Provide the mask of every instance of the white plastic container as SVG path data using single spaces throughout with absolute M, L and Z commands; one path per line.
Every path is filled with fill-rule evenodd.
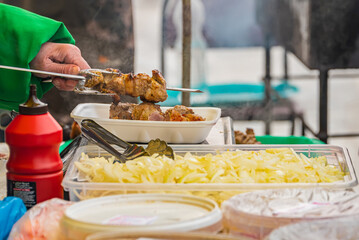
M 266 240 L 285 240 L 289 239 L 294 240 L 322 239 L 329 240 L 350 240 L 359 239 L 359 216 L 357 213 L 356 215 L 343 217 L 334 219 L 330 219 L 318 220 L 307 222 L 299 222 L 294 224 L 290 224 L 279 228 L 272 231 L 266 238 Z
M 196 233 L 185 233 L 153 232 L 133 233 L 111 232 L 104 233 L 100 233 L 92 234 L 85 239 L 88 240 L 137 240 L 141 239 L 162 240 L 251 240 L 246 238 L 240 238 L 223 234 Z
M 77 240 L 83 239 L 90 234 L 98 232 L 102 232 L 119 231 L 123 233 L 139 233 L 145 231 L 178 232 L 201 232 L 218 233 L 222 228 L 222 214 L 216 203 L 208 199 L 190 196 L 175 194 L 130 194 L 126 195 L 117 195 L 87 200 L 76 203 L 66 209 L 65 213 L 60 225 L 65 238 Z
M 0 200 L 1 200 L 6 197 L 7 194 L 6 189 L 6 174 L 7 170 L 6 169 L 6 165 L 9 155 L 9 149 L 6 143 L 0 143 Z
M 237 236 L 245 236 L 254 239 L 263 239 L 275 229 L 286 225 L 298 222 L 304 222 L 320 220 L 335 221 L 339 218 L 346 216 L 359 216 L 359 194 L 348 190 L 333 190 L 320 188 L 304 189 L 292 188 L 294 189 L 275 189 L 246 193 L 235 196 L 222 204 L 223 217 L 224 225 L 230 234 Z M 307 237 L 312 236 L 310 228 L 301 228 L 308 232 Z M 314 236 L 312 237 L 303 239 L 328 239 L 326 238 L 319 238 Z M 295 239 L 289 236 L 283 239 Z M 300 235 L 299 227 L 297 227 L 298 235 Z M 270 238 L 274 240 L 279 238 Z
M 329 165 L 341 169 L 345 174 L 343 181 L 328 183 L 231 183 L 192 183 L 188 184 L 166 183 L 124 183 L 102 182 L 89 182 L 81 178 L 77 169 L 74 164 L 75 161 L 80 161 L 82 151 L 91 157 L 109 157 L 110 155 L 104 150 L 96 146 L 86 146 L 79 148 L 74 157 L 74 161 L 71 163 L 62 183 L 65 190 L 69 191 L 70 201 L 77 201 L 102 196 L 118 194 L 139 193 L 181 193 L 210 198 L 214 200 L 219 204 L 223 201 L 237 194 L 250 191 L 278 188 L 302 188 L 323 187 L 333 189 L 346 189 L 357 185 L 357 180 L 351 160 L 347 150 L 339 146 L 323 145 L 224 145 L 220 146 L 194 145 L 173 145 L 174 153 L 183 155 L 188 152 L 198 155 L 203 155 L 209 153 L 215 154 L 219 152 L 241 150 L 257 151 L 269 148 L 291 147 L 298 154 L 303 153 L 309 157 L 322 156 L 326 156 Z
M 185 143 L 189 144 L 196 143 L 200 143 L 204 141 L 212 128 L 220 118 L 221 114 L 221 109 L 212 107 L 192 107 L 193 111 L 207 120 L 203 121 L 183 122 L 161 121 L 124 120 L 122 119 L 109 119 L 109 114 L 110 104 L 83 103 L 76 106 L 74 110 L 71 112 L 71 116 L 79 125 L 83 119 L 91 119 L 95 121 L 110 132 L 124 140 L 130 142 L 139 142 L 146 143 L 153 139 L 159 138 L 169 143 Z M 166 111 L 169 107 L 161 107 L 162 111 Z

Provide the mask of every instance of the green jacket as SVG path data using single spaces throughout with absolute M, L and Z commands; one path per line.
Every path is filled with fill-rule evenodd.
M 29 64 L 39 51 L 42 44 L 46 42 L 67 43 L 75 44 L 75 42 L 71 35 L 63 23 L 41 16 L 19 8 L 0 3 L 0 65 L 5 65 L 18 67 L 29 68 Z M 29 95 L 29 84 L 37 84 L 37 93 L 39 98 L 52 87 L 52 83 L 42 83 L 40 78 L 35 77 L 31 73 L 0 69 L 0 109 L 14 110 L 18 111 L 18 106 L 26 101 Z

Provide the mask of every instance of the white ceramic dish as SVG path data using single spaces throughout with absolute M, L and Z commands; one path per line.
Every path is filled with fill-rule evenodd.
M 217 122 L 221 115 L 221 108 L 205 107 L 191 107 L 196 114 L 198 114 L 206 119 L 206 121 L 184 122 L 151 121 L 131 120 L 109 119 L 109 114 L 110 104 L 84 103 L 76 106 L 72 112 L 71 117 L 80 124 L 83 119 L 92 119 L 112 133 L 124 140 L 130 142 L 135 142 L 146 143 L 153 139 L 158 138 L 167 142 L 168 143 L 185 143 L 187 144 L 200 143 L 204 141 L 208 135 L 211 129 Z M 171 107 L 161 107 L 162 112 Z

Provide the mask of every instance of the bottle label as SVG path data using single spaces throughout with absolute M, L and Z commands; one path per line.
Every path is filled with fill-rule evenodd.
M 36 192 L 36 182 L 31 182 L 15 181 L 7 179 L 7 195 L 10 196 L 18 197 L 22 199 L 24 203 L 27 208 L 28 209 L 32 207 L 37 203 Z

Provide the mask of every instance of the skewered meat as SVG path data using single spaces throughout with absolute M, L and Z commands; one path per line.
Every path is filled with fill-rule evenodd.
M 110 107 L 110 119 L 124 119 L 158 121 L 204 121 L 204 118 L 194 113 L 192 109 L 186 107 L 181 105 L 178 105 L 173 108 L 168 109 L 164 114 L 159 105 L 153 104 L 155 103 L 145 102 L 140 104 L 126 103 L 120 103 L 115 104 L 113 103 Z
M 86 81 L 85 86 L 86 87 L 95 89 L 101 92 L 113 92 L 119 95 L 130 95 L 134 97 L 140 97 L 141 101 L 154 102 L 162 102 L 166 100 L 168 96 L 166 89 L 166 82 L 161 73 L 157 70 L 152 70 L 152 77 L 144 73 L 140 73 L 135 75 L 131 73 L 127 74 L 123 74 L 118 71 L 120 70 L 110 69 L 105 69 L 108 71 L 114 72 L 119 74 L 109 74 L 103 73 L 93 70 L 92 72 L 98 75 Z

